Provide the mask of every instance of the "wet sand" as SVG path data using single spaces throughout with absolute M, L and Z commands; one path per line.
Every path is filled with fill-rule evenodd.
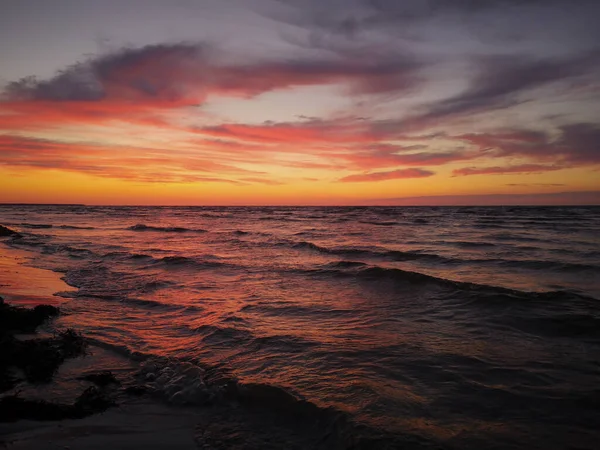
M 53 294 L 59 292 L 66 292 L 76 290 L 61 279 L 61 274 L 47 270 L 37 268 L 30 265 L 30 261 L 34 256 L 33 252 L 11 248 L 0 244 L 0 293 L 7 303 L 25 306 L 34 306 L 40 304 L 46 304 L 57 306 L 66 301 L 62 298 Z
M 194 439 L 194 428 L 199 419 L 199 414 L 191 409 L 174 408 L 156 403 L 146 399 L 131 400 L 103 413 L 81 419 L 47 422 L 20 421 L 12 424 L 0 424 L 0 441 L 4 441 L 8 449 L 40 449 L 103 450 L 108 448 L 119 449 L 197 449 Z

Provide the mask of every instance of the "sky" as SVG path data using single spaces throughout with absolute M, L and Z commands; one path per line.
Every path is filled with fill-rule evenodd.
M 600 1 L 589 0 L 0 0 L 0 202 L 179 205 L 600 204 Z

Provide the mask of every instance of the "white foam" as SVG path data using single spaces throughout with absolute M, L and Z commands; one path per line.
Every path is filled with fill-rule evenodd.
M 190 363 L 184 363 L 171 361 L 166 358 L 154 358 L 148 360 L 141 364 L 139 372 L 141 378 L 146 381 L 146 387 L 153 393 L 162 397 L 170 403 L 180 405 L 204 405 L 210 402 L 215 398 L 217 389 L 207 386 L 204 380 L 204 370 Z

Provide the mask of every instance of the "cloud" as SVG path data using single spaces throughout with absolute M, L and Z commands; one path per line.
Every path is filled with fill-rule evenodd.
M 276 186 L 283 185 L 286 183 L 279 181 L 275 180 L 266 178 L 250 177 L 246 177 L 248 178 L 241 178 L 241 182 L 242 181 L 250 183 L 262 184 L 272 186 Z
M 454 171 L 455 176 L 483 174 L 533 173 L 600 164 L 600 125 L 592 123 L 559 124 L 552 130 L 505 129 L 454 135 L 450 132 L 454 120 L 469 118 L 477 120 L 479 114 L 520 104 L 536 89 L 558 82 L 572 81 L 600 68 L 600 51 L 585 52 L 568 57 L 536 58 L 506 54 L 471 59 L 477 72 L 463 92 L 424 104 L 395 111 L 396 104 L 379 104 L 390 94 L 412 94 L 424 81 L 418 76 L 427 65 L 422 59 L 400 52 L 375 51 L 371 54 L 350 51 L 305 53 L 278 60 L 268 58 L 238 64 L 209 45 L 182 43 L 129 48 L 91 57 L 65 69 L 53 77 L 43 80 L 31 77 L 7 84 L 0 101 L 0 131 L 10 134 L 0 139 L 0 160 L 5 166 L 51 168 L 124 179 L 167 182 L 214 181 L 276 185 L 281 181 L 269 179 L 265 172 L 245 169 L 247 163 L 311 170 L 362 172 L 341 178 L 342 182 L 375 181 L 433 176 L 426 168 L 470 160 L 469 166 Z M 215 96 L 250 98 L 268 92 L 299 86 L 343 87 L 339 92 L 360 106 L 325 118 L 301 116 L 298 121 L 251 123 L 219 122 L 213 118 L 192 126 L 185 113 L 202 113 L 199 107 Z M 175 141 L 161 148 L 115 146 L 19 138 L 13 135 L 51 135 L 62 127 L 73 128 L 86 125 L 112 126 L 117 122 L 159 133 L 161 141 L 171 131 Z M 362 107 L 366 95 L 386 93 L 386 96 L 369 97 L 380 109 Z M 471 161 L 487 158 L 482 168 Z M 372 1 L 382 7 L 391 7 L 392 3 Z M 447 8 L 440 3 L 433 2 L 435 8 Z M 125 126 L 116 132 L 130 133 Z M 519 157 L 519 164 L 506 162 Z
M 411 168 L 407 169 L 402 169 L 384 172 L 377 172 L 360 174 L 350 175 L 340 179 L 339 182 L 370 182 L 396 179 L 419 178 L 429 177 L 435 175 L 435 173 L 431 171 L 418 168 Z
M 574 164 L 600 164 L 600 124 L 582 123 L 561 126 L 562 135 L 557 144 L 561 149 L 564 156 L 567 161 Z
M 385 138 L 372 131 L 371 123 L 361 120 L 347 119 L 319 120 L 295 122 L 266 123 L 257 125 L 237 124 L 226 124 L 198 129 L 198 133 L 207 134 L 217 139 L 236 139 L 256 145 L 263 144 L 258 148 L 254 147 L 254 151 L 266 153 L 295 153 L 317 157 L 328 162 L 284 163 L 287 167 L 334 169 L 349 169 L 368 170 L 382 168 L 419 165 L 434 166 L 459 161 L 471 160 L 481 156 L 478 152 L 459 149 L 450 151 L 417 151 L 427 149 L 428 145 L 421 144 L 403 145 L 386 143 Z M 420 138 L 426 142 L 429 138 Z
M 561 183 L 507 183 L 509 184 L 505 184 L 505 186 L 518 187 L 526 187 L 530 186 L 545 187 L 555 187 L 566 186 L 565 184 Z
M 173 115 L 183 115 L 189 107 L 195 116 L 202 115 L 200 108 L 212 97 L 235 97 L 248 99 L 264 93 L 304 86 L 331 86 L 350 96 L 404 92 L 413 88 L 422 82 L 417 75 L 421 63 L 408 56 L 392 60 L 338 56 L 298 57 L 278 60 L 266 59 L 236 64 L 208 44 L 152 44 L 138 48 L 126 48 L 100 55 L 95 55 L 64 69 L 49 79 L 30 77 L 8 83 L 0 93 L 1 130 L 12 132 L 43 130 L 63 125 L 85 124 L 100 125 L 117 122 L 193 133 L 194 130 L 173 122 Z M 252 127 L 236 124 L 225 124 L 206 129 L 204 134 L 220 137 L 247 133 L 246 140 L 252 140 Z M 318 134 L 328 134 L 326 129 L 317 130 L 313 120 L 304 126 L 293 124 L 288 127 L 290 132 L 297 131 L 296 139 L 315 140 Z M 285 124 L 279 124 L 271 129 L 274 133 L 285 132 Z M 264 136 L 256 141 L 264 140 L 270 129 L 264 129 Z
M 208 74 L 208 50 L 205 45 L 177 44 L 175 45 L 155 45 L 134 49 L 128 48 L 104 55 L 94 56 L 64 69 L 51 79 L 45 80 L 29 77 L 8 84 L 4 93 L 6 99 L 14 101 L 54 101 L 58 102 L 71 101 L 79 102 L 90 101 L 138 101 L 149 100 L 176 101 L 183 98 L 187 99 L 202 92 L 202 88 L 209 82 L 205 78 Z
M 82 173 L 90 175 L 131 181 L 165 183 L 192 182 L 220 182 L 234 184 L 244 184 L 235 177 L 262 174 L 263 173 L 213 161 L 195 154 L 169 149 L 103 145 L 92 143 L 69 143 L 44 139 L 27 138 L 16 136 L 5 135 L 0 137 L 0 161 L 3 166 L 15 168 L 29 168 L 45 170 L 51 169 Z
M 333 0 L 325 2 L 317 0 L 279 0 L 296 8 L 281 11 L 275 16 L 272 12 L 269 16 L 283 22 L 311 30 L 309 42 L 318 45 L 324 42 L 331 43 L 333 37 L 351 42 L 366 40 L 374 34 L 384 32 L 417 42 L 427 35 L 434 35 L 437 30 L 424 26 L 431 23 L 437 28 L 445 26 L 469 31 L 481 38 L 499 35 L 507 39 L 540 33 L 540 28 L 532 20 L 536 18 L 558 25 L 555 34 L 566 34 L 577 29 L 577 25 L 592 42 L 598 34 L 594 22 L 588 19 L 600 13 L 600 7 L 595 0 L 447 0 Z M 507 24 L 503 19 L 507 16 L 511 18 Z
M 516 130 L 505 130 L 492 133 L 484 133 L 460 135 L 455 138 L 469 142 L 488 154 L 499 158 L 506 157 L 525 157 L 539 161 L 551 161 L 564 167 L 600 164 L 600 125 L 591 123 L 575 123 L 558 127 L 559 137 L 554 137 L 548 133 L 537 131 L 520 129 Z
M 206 127 L 196 130 L 200 133 L 212 136 L 216 138 L 232 138 L 245 140 L 253 142 L 268 143 L 353 143 L 361 142 L 366 143 L 373 142 L 374 137 L 370 134 L 367 126 L 363 122 L 349 121 L 315 121 L 303 122 L 293 122 L 267 123 L 258 125 L 236 124 L 223 124 L 216 126 Z
M 425 146 L 406 146 L 392 145 L 388 146 L 382 145 L 378 145 L 371 149 L 363 150 L 353 150 L 344 155 L 337 156 L 343 159 L 353 166 L 362 169 L 373 169 L 387 167 L 419 165 L 432 166 L 436 166 L 458 161 L 471 160 L 479 156 L 473 152 L 458 150 L 446 152 L 428 152 L 406 153 L 404 152 L 412 150 L 416 147 L 421 148 Z
M 453 170 L 453 176 L 485 175 L 495 175 L 514 174 L 518 173 L 523 174 L 540 173 L 544 172 L 560 170 L 565 167 L 534 164 L 523 164 L 519 165 L 486 167 L 469 167 Z
M 215 50 L 206 44 L 182 44 L 151 45 L 139 48 L 126 48 L 107 54 L 94 56 L 66 68 L 48 80 L 40 80 L 34 77 L 28 77 L 8 84 L 4 90 L 3 95 L 5 101 L 94 102 L 142 102 L 190 105 L 201 102 L 210 94 L 248 97 L 271 91 L 298 86 L 340 84 L 348 84 L 356 93 L 385 92 L 403 90 L 412 85 L 415 81 L 412 75 L 419 65 L 416 61 L 407 57 L 401 60 L 391 61 L 354 60 L 337 58 L 323 59 L 293 59 L 274 62 L 265 60 L 250 64 L 228 64 L 220 62 Z
M 415 83 L 412 88 L 426 87 L 417 93 L 423 100 L 408 109 L 399 108 L 400 114 L 373 124 L 374 130 L 384 137 L 393 138 L 393 134 L 405 134 L 433 128 L 450 127 L 457 122 L 468 119 L 476 126 L 484 113 L 517 108 L 526 103 L 552 102 L 558 96 L 571 95 L 583 86 L 591 91 L 600 79 L 600 30 L 591 18 L 600 15 L 600 3 L 593 0 L 576 0 L 575 5 L 565 0 L 495 0 L 485 1 L 463 0 L 349 0 L 345 1 L 289 0 L 283 2 L 296 8 L 282 10 L 280 20 L 296 25 L 290 41 L 309 51 L 319 51 L 368 59 L 373 57 L 395 59 L 413 50 L 417 55 L 413 59 L 421 62 L 418 72 L 432 84 L 427 85 Z M 463 92 L 446 93 L 443 88 L 448 73 L 467 81 Z
M 452 120 L 458 118 L 470 117 L 474 114 L 512 107 L 525 101 L 522 95 L 535 89 L 543 87 L 556 82 L 568 80 L 597 71 L 600 67 L 600 51 L 594 51 L 564 58 L 544 59 L 535 59 L 527 56 L 515 55 L 498 55 L 479 58 L 476 62 L 478 74 L 465 91 L 459 94 L 427 106 L 424 113 L 412 116 L 405 120 L 405 125 L 413 128 L 430 126 L 442 120 Z

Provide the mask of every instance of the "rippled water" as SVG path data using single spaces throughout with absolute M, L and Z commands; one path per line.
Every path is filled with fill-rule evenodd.
M 125 352 L 177 357 L 220 368 L 243 381 L 279 386 L 320 406 L 347 412 L 359 423 L 394 434 L 411 433 L 445 442 L 479 444 L 486 448 L 563 448 L 568 444 L 592 449 L 600 419 L 600 207 L 314 208 L 192 208 L 36 206 L 0 206 L 0 223 L 20 231 L 24 237 L 7 241 L 9 245 L 39 252 L 33 264 L 64 273 L 67 282 L 78 288 L 67 307 L 72 314 L 61 319 L 106 345 Z

